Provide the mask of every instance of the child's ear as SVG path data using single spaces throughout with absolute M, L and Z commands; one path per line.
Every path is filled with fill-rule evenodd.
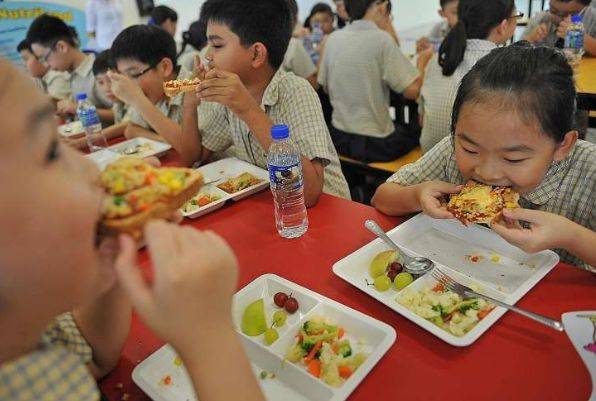
M 253 46 L 253 51 L 252 60 L 251 64 L 253 68 L 258 68 L 268 63 L 268 50 L 264 44 L 260 42 L 256 42 Z
M 443 18 L 446 18 L 445 12 L 444 12 L 442 8 L 438 10 L 438 14 Z
M 174 65 L 171 59 L 170 59 L 166 57 L 161 60 L 159 64 L 163 74 L 166 77 L 170 76 L 174 71 Z
M 55 49 L 57 51 L 60 53 L 65 53 L 68 51 L 69 45 L 63 40 L 58 40 L 60 41 L 56 42 Z
M 572 151 L 578 139 L 578 131 L 573 130 L 566 133 L 562 142 L 559 143 L 556 147 L 553 159 L 556 161 L 560 161 L 566 158 L 568 154 Z

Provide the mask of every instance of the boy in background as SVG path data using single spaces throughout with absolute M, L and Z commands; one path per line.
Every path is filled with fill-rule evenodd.
M 440 0 L 440 8 L 437 13 L 444 19 L 432 27 L 428 37 L 423 37 L 418 40 L 416 44 L 416 48 L 418 53 L 423 51 L 433 46 L 440 44 L 450 31 L 458 22 L 458 8 L 459 0 Z
M 25 39 L 18 44 L 17 49 L 26 68 L 29 73 L 35 80 L 38 85 L 43 92 L 49 95 L 53 102 L 57 103 L 58 101 L 69 98 L 71 94 L 70 89 L 68 73 L 64 72 L 53 71 L 39 61 L 35 56 L 28 41 Z
M 100 94 L 92 70 L 92 66 L 95 58 L 93 54 L 86 55 L 79 48 L 78 37 L 75 30 L 59 18 L 45 14 L 36 18 L 31 24 L 27 33 L 27 39 L 36 58 L 46 66 L 53 70 L 70 72 L 70 82 L 71 97 L 57 102 L 57 114 L 64 117 L 74 116 L 76 112 L 76 104 L 73 97 L 80 93 L 85 93 L 90 102 L 96 106 L 98 114 L 102 122 L 111 124 L 113 120 L 111 108 L 111 103 Z
M 126 138 L 143 137 L 161 141 L 168 141 L 174 146 L 181 134 L 182 94 L 171 98 L 164 94 L 163 83 L 175 79 L 185 79 L 190 78 L 190 73 L 183 68 L 176 65 L 176 45 L 171 35 L 161 28 L 151 25 L 134 25 L 121 32 L 114 41 L 111 50 L 111 57 L 118 72 L 110 72 L 108 75 L 111 81 L 111 90 L 115 96 L 130 107 L 129 114 L 129 124 L 125 132 Z
M 300 153 L 304 178 L 304 193 L 306 206 L 313 206 L 323 191 L 349 199 L 348 185 L 341 171 L 338 157 L 326 127 L 320 103 L 314 90 L 306 81 L 280 69 L 293 29 L 291 15 L 287 2 L 272 0 L 209 0 L 202 5 L 201 17 L 208 21 L 207 33 L 209 44 L 207 55 L 209 71 L 198 65 L 195 71 L 205 77 L 195 93 L 186 94 L 184 103 L 183 134 L 177 148 L 186 164 L 207 160 L 214 152 L 220 152 L 232 147 L 236 157 L 263 168 L 267 168 L 267 152 L 272 142 L 270 130 L 275 123 L 289 126 L 291 138 Z M 209 101 L 207 111 L 197 105 Z
M 563 47 L 567 31 L 571 23 L 571 15 L 581 14 L 585 31 L 584 42 L 584 48 L 586 52 L 592 55 L 596 55 L 596 9 L 590 6 L 591 0 L 551 0 L 549 4 L 549 10 L 544 11 L 537 14 L 530 20 L 521 38 L 537 45 L 542 45 L 550 47 Z

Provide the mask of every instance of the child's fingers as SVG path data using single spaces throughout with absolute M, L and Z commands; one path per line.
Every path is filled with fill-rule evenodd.
M 145 229 L 145 237 L 150 255 L 153 263 L 156 282 L 163 276 L 163 270 L 167 268 L 170 261 L 178 255 L 179 251 L 179 247 L 173 230 L 171 226 L 163 221 L 156 220 L 148 223 Z
M 152 303 L 152 297 L 149 289 L 136 262 L 137 249 L 134 240 L 130 237 L 126 235 L 122 235 L 119 239 L 120 245 L 120 252 L 115 263 L 115 270 L 120 283 L 122 287 L 128 295 L 131 301 L 137 309 L 142 315 L 147 313 Z
M 511 209 L 503 209 L 502 213 L 505 218 L 515 220 L 520 220 L 525 221 L 531 223 L 540 223 L 542 219 L 541 218 L 541 212 L 535 210 L 520 208 L 515 208 Z

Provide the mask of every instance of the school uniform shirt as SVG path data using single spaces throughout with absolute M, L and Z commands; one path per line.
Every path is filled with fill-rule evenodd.
M 188 46 L 191 50 L 186 51 L 178 57 L 178 65 L 179 65 L 188 71 L 194 71 L 194 64 L 195 56 L 199 56 L 199 57 L 203 56 L 203 53 L 195 50 L 189 44 Z
M 296 75 L 307 79 L 317 72 L 317 69 L 308 53 L 304 47 L 302 41 L 296 38 L 291 38 L 283 61 L 282 66 L 285 71 L 292 72 Z
M 177 124 L 181 124 L 183 99 L 184 93 L 181 93 L 171 98 L 166 96 L 155 105 L 165 116 Z M 147 123 L 139 112 L 132 106 L 129 108 L 128 121 L 145 129 L 155 132 L 155 130 Z M 188 79 L 191 77 L 191 73 L 181 66 L 176 79 Z
M 67 99 L 71 97 L 70 76 L 69 72 L 62 72 L 53 70 L 49 70 L 41 79 L 35 79 L 38 85 L 42 91 L 54 99 L 61 100 Z
M 400 94 L 419 77 L 418 71 L 406 57 L 388 33 L 382 30 L 373 22 L 364 20 L 357 20 L 344 28 L 329 35 L 318 75 L 318 81 L 329 95 L 330 101 L 333 108 L 332 123 L 334 127 L 344 132 L 379 138 L 385 138 L 394 132 L 394 125 L 389 113 L 390 97 L 390 88 Z
M 523 33 L 522 38 L 528 35 L 537 27 L 542 23 L 546 24 L 548 34 L 543 41 L 535 42 L 536 45 L 542 45 L 550 47 L 554 47 L 559 38 L 556 33 L 558 26 L 551 22 L 551 16 L 549 11 L 544 11 L 537 14 L 529 20 L 526 28 Z M 584 28 L 585 33 L 592 37 L 596 38 L 596 8 L 587 6 L 579 13 L 582 15 Z
M 83 61 L 70 75 L 70 84 L 73 98 L 76 99 L 76 95 L 80 93 L 86 93 L 89 101 L 94 104 L 98 108 L 103 108 L 101 109 L 111 108 L 112 104 L 109 100 L 105 98 L 101 92 L 99 87 L 96 82 L 92 69 L 95 58 L 94 54 L 88 54 Z
M 438 62 L 437 55 L 433 56 L 427 67 L 419 101 L 419 112 L 423 114 L 423 125 L 420 140 L 420 144 L 423 152 L 427 152 L 442 139 L 450 134 L 451 113 L 458 87 L 464 76 L 476 63 L 480 59 L 498 46 L 494 43 L 486 40 L 471 39 L 467 41 L 463 60 L 451 76 L 444 76 Z
M 115 38 L 123 30 L 123 5 L 121 0 L 90 0 L 87 4 L 85 9 L 86 21 L 86 26 L 87 32 L 95 32 L 95 41 L 97 50 L 102 51 L 110 48 Z
M 319 160 L 324 168 L 324 192 L 350 200 L 349 188 L 341 170 L 338 157 L 326 126 L 318 96 L 309 83 L 293 74 L 279 69 L 266 88 L 260 106 L 275 124 L 283 124 L 289 127 L 291 139 L 301 154 L 310 160 Z M 216 103 L 207 103 L 210 107 L 199 107 L 199 129 L 201 133 L 203 146 L 214 152 L 221 152 L 233 146 L 236 157 L 259 167 L 267 169 L 267 152 L 263 149 L 246 124 L 226 107 Z
M 563 216 L 591 230 L 596 230 L 596 176 L 596 145 L 585 141 L 579 140 L 568 156 L 562 161 L 554 162 L 548 170 L 542 182 L 533 191 L 520 195 L 519 205 L 523 208 L 539 210 L 556 214 Z M 438 180 L 456 184 L 464 184 L 465 182 L 457 166 L 454 151 L 454 144 L 452 136 L 447 136 L 415 163 L 404 166 L 386 181 L 405 186 L 409 186 L 432 180 Z M 570 263 L 589 270 L 596 271 L 596 269 L 566 251 L 558 249 L 556 251 L 563 262 Z
M 15 401 L 98 401 L 100 397 L 96 382 L 89 372 L 85 364 L 92 360 L 92 350 L 80 332 L 71 313 L 67 313 L 57 317 L 47 329 L 41 339 L 39 346 L 34 350 L 13 360 L 0 365 L 0 399 Z

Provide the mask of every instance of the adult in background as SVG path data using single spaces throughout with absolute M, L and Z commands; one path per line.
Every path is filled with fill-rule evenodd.
M 86 24 L 87 34 L 96 44 L 91 47 L 99 52 L 110 48 L 115 37 L 120 33 L 123 28 L 123 9 L 122 0 L 90 0 L 87 4 L 85 9 L 86 17 Z

